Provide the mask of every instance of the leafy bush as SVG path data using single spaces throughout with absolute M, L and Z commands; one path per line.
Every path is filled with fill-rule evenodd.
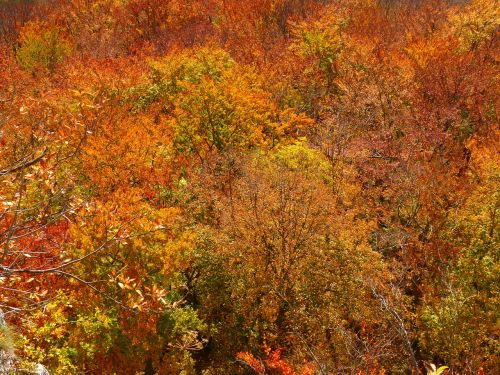
M 47 28 L 39 22 L 28 22 L 22 29 L 20 33 L 19 42 L 20 46 L 16 53 L 17 61 L 24 69 L 35 72 L 40 70 L 47 71 L 52 75 L 57 65 L 70 53 L 70 43 L 61 37 L 58 29 L 54 27 Z

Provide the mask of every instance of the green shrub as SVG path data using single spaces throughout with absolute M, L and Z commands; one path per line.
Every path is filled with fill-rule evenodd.
M 55 28 L 46 28 L 38 22 L 29 22 L 21 29 L 19 40 L 20 46 L 17 50 L 16 55 L 18 63 L 25 69 L 34 72 L 42 70 L 52 74 L 57 66 L 70 52 L 70 45 L 65 39 L 61 37 L 59 31 Z

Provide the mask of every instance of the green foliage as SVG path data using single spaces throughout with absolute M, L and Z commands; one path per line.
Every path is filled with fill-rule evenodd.
M 280 147 L 273 155 L 276 161 L 292 171 L 297 171 L 313 178 L 318 178 L 323 179 L 324 183 L 332 184 L 332 167 L 325 155 L 320 151 L 308 146 L 305 140 L 301 140 L 291 144 Z
M 23 68 L 32 72 L 43 70 L 53 73 L 57 65 L 61 63 L 66 56 L 70 53 L 70 45 L 65 39 L 61 37 L 58 29 L 54 27 L 46 28 L 41 23 L 33 22 L 25 25 L 21 31 L 19 40 L 20 46 L 16 52 L 16 56 L 19 63 Z
M 14 346 L 14 343 L 12 331 L 6 324 L 1 324 L 0 322 L 0 351 L 8 351 L 13 350 Z
M 296 25 L 294 30 L 295 38 L 290 48 L 299 56 L 312 60 L 314 65 L 305 72 L 307 74 L 313 74 L 318 70 L 325 80 L 328 89 L 332 86 L 335 79 L 339 74 L 339 65 L 338 61 L 345 47 L 345 42 L 342 33 L 348 23 L 348 19 L 338 19 L 328 16 L 319 21 L 312 23 L 307 23 Z
M 457 35 L 460 41 L 460 50 L 463 52 L 478 48 L 482 43 L 488 43 L 494 35 L 495 31 L 500 25 L 500 13 L 498 3 L 494 0 L 473 0 L 466 7 L 464 12 L 458 13 L 451 12 L 449 17 L 452 31 Z
M 457 246 L 461 246 L 462 250 L 456 262 L 444 267 L 440 282 L 441 282 L 442 297 L 428 303 L 422 310 L 421 318 L 425 329 L 421 331 L 422 343 L 432 354 L 444 359 L 448 364 L 457 366 L 465 360 L 477 369 L 483 361 L 492 361 L 497 351 L 493 328 L 500 318 L 500 295 L 497 285 L 500 275 L 498 246 L 500 235 L 497 220 L 500 210 L 500 197 L 499 193 L 500 177 L 498 166 L 490 164 L 485 167 L 484 181 L 468 199 L 464 207 L 450 219 L 449 237 Z
M 128 100 L 132 100 L 136 109 L 143 109 L 155 103 L 160 104 L 164 113 L 171 118 L 174 135 L 174 148 L 177 152 L 197 156 L 203 160 L 206 155 L 235 148 L 240 149 L 250 148 L 260 144 L 273 144 L 283 133 L 287 120 L 279 121 L 279 112 L 271 100 L 270 95 L 262 87 L 262 80 L 253 69 L 236 65 L 226 52 L 219 49 L 210 50 L 203 48 L 189 54 L 185 52 L 177 56 L 170 55 L 168 58 L 151 62 L 151 71 L 150 84 L 134 88 L 128 94 Z
M 198 317 L 196 312 L 190 307 L 186 307 L 184 308 L 175 309 L 169 312 L 161 318 L 158 323 L 158 328 L 159 334 L 163 335 L 167 338 L 169 342 L 174 343 L 178 341 L 180 346 L 194 331 L 204 331 L 207 327 Z
M 199 84 L 203 78 L 212 80 L 218 82 L 221 78 L 224 72 L 231 68 L 235 64 L 228 53 L 220 49 L 202 48 L 191 53 L 183 52 L 176 54 L 172 54 L 165 58 L 160 60 L 151 60 L 149 64 L 150 68 L 150 83 L 130 89 L 127 95 L 128 99 L 134 101 L 134 106 L 136 110 L 144 109 L 153 103 L 162 100 L 166 101 L 165 106 L 168 107 L 170 102 L 180 93 L 186 90 L 183 84 L 188 83 L 195 84 Z

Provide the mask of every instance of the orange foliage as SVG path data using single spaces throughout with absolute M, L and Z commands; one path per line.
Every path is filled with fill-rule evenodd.
M 14 349 L 18 358 L 11 372 L 24 371 L 40 361 L 54 374 L 133 374 L 235 374 L 250 370 L 258 374 L 304 375 L 353 372 L 357 374 L 422 373 L 424 361 L 444 363 L 454 373 L 493 373 L 497 367 L 498 255 L 498 104 L 498 62 L 500 17 L 496 0 L 447 1 L 355 0 L 73 0 L 39 1 L 0 1 L 0 324 L 0 359 Z M 10 335 L 2 320 L 14 327 Z

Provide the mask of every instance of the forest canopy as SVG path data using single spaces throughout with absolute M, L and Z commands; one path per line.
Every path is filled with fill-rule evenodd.
M 0 0 L 0 374 L 93 374 L 276 375 L 491 374 L 500 373 L 500 274 L 499 255 L 500 182 L 498 109 L 500 4 L 497 0 L 163 0 Z

